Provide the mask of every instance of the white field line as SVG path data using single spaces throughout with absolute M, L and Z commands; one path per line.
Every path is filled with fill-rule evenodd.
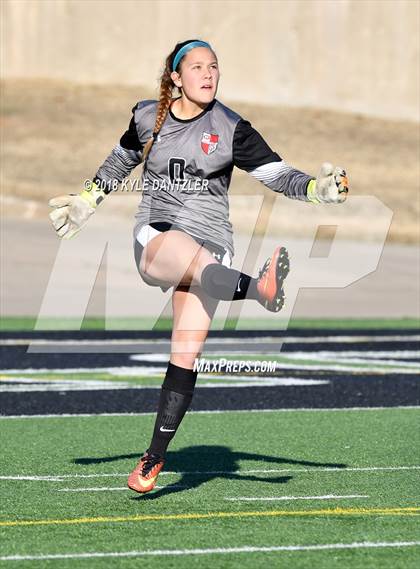
M 170 343 L 170 339 L 125 338 L 115 339 L 68 339 L 62 340 L 58 339 L 26 338 L 11 338 L 0 340 L 0 345 L 26 345 L 37 346 L 60 345 L 64 346 L 69 345 L 88 345 L 97 346 L 108 345 L 106 346 L 131 344 L 136 345 L 165 345 Z M 324 336 L 309 337 L 289 336 L 275 337 L 270 335 L 257 337 L 259 343 L 277 343 L 282 342 L 295 343 L 344 342 L 348 343 L 357 342 L 412 341 L 420 340 L 420 335 L 405 335 L 403 334 L 390 336 L 378 334 L 374 336 L 366 335 L 350 336 L 346 335 Z M 256 337 L 236 337 L 207 338 L 206 344 L 217 344 L 221 343 L 238 344 L 254 344 Z
M 374 364 L 393 365 L 405 367 L 415 367 L 419 368 L 420 364 L 419 362 L 405 362 L 404 360 L 396 359 L 381 359 L 378 352 L 375 356 L 365 357 L 363 352 L 353 352 L 353 355 L 343 352 L 337 355 L 333 352 L 281 352 L 280 357 L 292 360 L 311 360 L 332 361 L 337 360 L 341 363 L 345 364 L 360 363 L 371 365 Z M 415 357 L 420 357 L 420 352 L 417 352 Z
M 363 366 L 354 364 L 363 364 L 369 367 L 368 372 L 381 371 L 391 372 L 395 371 L 403 373 L 411 373 L 412 368 L 416 373 L 420 368 L 419 362 L 406 362 L 402 360 L 379 359 L 358 357 L 349 357 L 344 353 L 337 357 L 333 351 L 330 356 L 328 356 L 319 352 L 282 352 L 280 357 L 291 361 L 280 361 L 276 362 L 276 369 L 306 369 L 323 370 L 344 371 L 363 370 Z M 140 362 L 146 361 L 141 355 L 130 355 L 129 360 Z M 306 360 L 314 360 L 320 362 L 317 364 L 308 364 L 302 363 Z M 141 373 L 147 375 L 147 370 L 152 369 L 147 367 L 143 368 L 140 367 Z M 214 358 L 207 358 L 209 362 L 219 361 Z M 370 367 L 375 364 L 382 367 Z M 235 352 L 236 356 L 242 355 Z M 204 371 L 199 373 L 204 376 Z M 336 360 L 335 364 L 330 362 Z M 279 353 L 275 354 L 279 358 Z M 364 354 L 360 351 L 359 355 Z M 232 360 L 231 357 L 228 362 Z
M 232 498 L 226 497 L 225 500 L 232 501 L 281 501 L 304 500 L 333 500 L 348 499 L 369 498 L 368 495 L 326 495 L 322 496 L 292 496 L 270 497 L 242 497 Z M 130 489 L 126 486 L 122 487 L 93 487 L 71 488 L 61 488 L 56 491 L 60 492 L 87 492 L 110 491 L 126 491 Z M 155 486 L 156 489 L 164 489 L 162 488 L 172 489 L 181 488 L 186 489 L 191 487 L 185 485 L 181 485 L 173 484 L 175 485 L 159 486 Z
M 342 543 L 302 545 L 266 546 L 268 547 L 248 546 L 225 548 L 202 549 L 162 550 L 148 550 L 113 552 L 97 552 L 50 554 L 36 555 L 21 555 L 1 556 L 0 561 L 25 561 L 63 559 L 104 558 L 138 557 L 153 556 L 174 556 L 197 555 L 227 554 L 250 553 L 260 553 L 302 551 L 336 550 L 374 548 L 399 548 L 419 546 L 420 541 L 401 541 L 397 542 L 364 542 Z
M 198 382 L 197 387 L 230 387 L 253 386 L 304 386 L 323 385 L 330 384 L 329 380 L 306 379 L 291 377 L 252 376 L 240 376 L 234 374 L 230 376 L 223 376 L 219 375 L 215 376 L 211 376 L 211 380 L 217 380 L 213 383 L 205 383 L 201 381 Z M 231 380 L 227 382 L 226 380 Z
M 368 368 L 361 366 L 351 365 L 351 362 L 347 365 L 334 364 L 332 365 L 325 365 L 307 364 L 301 363 L 297 364 L 277 362 L 276 369 L 292 369 L 305 370 L 328 371 L 341 371 L 371 373 L 386 374 L 390 373 L 411 374 L 419 374 L 419 365 L 414 363 L 415 367 L 404 365 L 398 362 L 398 367 L 378 367 L 372 366 L 373 362 L 371 361 L 367 361 L 362 363 L 370 364 Z
M 392 335 L 343 335 L 306 337 L 292 336 L 279 336 L 237 337 L 239 336 L 212 338 L 207 338 L 206 344 L 254 344 L 256 340 L 261 343 L 307 343 L 305 344 L 325 342 L 334 343 L 344 342 L 348 343 L 359 342 L 373 342 L 396 341 L 401 342 L 406 341 L 420 341 L 420 335 L 416 334 L 408 335 L 400 334 Z M 64 340 L 35 338 L 31 339 L 19 338 L 11 339 L 0 339 L 0 345 L 31 345 L 35 346 L 54 345 L 111 345 L 121 345 L 128 344 L 139 345 L 143 344 L 148 345 L 165 345 L 170 343 L 170 339 L 125 338 L 115 339 L 68 339 Z
M 17 392 L 21 393 L 32 392 L 57 392 L 80 391 L 101 391 L 125 389 L 140 389 L 147 386 L 126 383 L 108 382 L 77 380 L 73 382 L 67 382 L 52 380 L 46 380 L 48 383 L 21 384 L 19 384 L 19 378 L 14 378 L 10 383 L 17 383 L 14 385 L 2 385 L 0 381 L 0 393 L 7 392 Z
M 137 376 L 141 375 L 147 377 L 165 374 L 166 367 L 118 366 L 114 367 L 102 368 L 48 368 L 2 369 L 0 372 L 1 376 L 0 381 L 11 381 L 15 378 L 20 379 L 22 376 L 12 375 L 8 374 L 24 374 L 26 375 L 33 374 L 34 376 L 42 374 L 57 374 L 64 375 L 68 374 L 87 373 L 91 374 L 96 373 L 107 373 L 116 376 Z M 250 376 L 241 376 L 233 374 L 231 375 L 212 375 L 211 378 L 245 378 L 249 380 Z M 37 381 L 54 381 L 54 379 L 45 378 Z M 84 381 L 82 380 L 64 380 L 58 379 L 61 381 Z M 165 361 L 168 362 L 169 356 L 166 356 Z M 30 382 L 32 378 L 25 378 Z M 200 375 L 206 375 L 200 372 Z
M 381 366 L 386 366 L 386 369 L 393 368 L 399 369 L 402 368 L 414 368 L 420 371 L 420 362 L 407 362 L 402 360 L 382 359 L 373 359 L 355 358 L 357 357 L 349 358 L 343 357 L 338 359 L 339 363 L 350 366 L 353 364 L 364 364 L 368 366 L 374 365 Z M 304 356 L 301 358 L 296 358 L 297 361 L 311 359 L 313 359 L 308 357 Z M 320 360 L 331 361 L 327 358 L 321 357 Z M 356 368 L 354 369 L 360 369 L 360 365 Z M 368 372 L 371 368 L 369 367 Z
M 340 468 L 336 467 L 304 468 L 266 469 L 251 469 L 227 471 L 162 471 L 159 476 L 176 475 L 215 475 L 238 474 L 266 474 L 293 473 L 305 473 L 332 472 L 336 473 L 359 472 L 386 472 L 416 470 L 420 470 L 420 465 L 409 465 L 405 466 L 376 466 L 358 467 Z M 109 478 L 116 477 L 128 477 L 128 472 L 123 473 L 110 473 L 88 474 L 65 474 L 43 475 L 38 476 L 34 475 L 30 476 L 22 475 L 0 475 L 0 480 L 35 481 L 60 482 L 69 479 Z
M 417 363 L 409 362 L 405 364 L 398 362 L 396 367 L 386 365 L 380 368 L 380 362 L 374 362 L 371 360 L 360 360 L 357 362 L 354 360 L 336 364 L 329 365 L 327 360 L 325 360 L 326 365 L 318 364 L 309 364 L 301 363 L 277 362 L 276 369 L 295 369 L 321 371 L 350 371 L 355 372 L 359 371 L 365 373 L 415 373 L 415 374 L 419 373 L 419 366 Z M 358 363 L 366 364 L 370 367 L 367 368 L 360 365 L 354 365 Z M 377 367 L 373 364 L 378 364 L 378 367 Z
M 302 379 L 298 378 L 285 378 L 265 376 L 239 376 L 233 375 L 231 376 L 213 376 L 207 379 L 216 380 L 212 382 L 207 382 L 200 380 L 197 384 L 198 389 L 203 387 L 207 388 L 232 387 L 257 387 L 286 386 L 305 386 L 324 385 L 331 384 L 329 380 Z
M 87 492 L 110 491 L 127 491 L 130 489 L 126 486 L 122 487 L 97 487 L 75 488 L 61 488 L 56 491 L 63 492 Z M 161 489 L 165 488 L 170 489 L 181 488 L 185 489 L 190 487 L 185 485 L 181 485 L 173 484 L 175 485 L 159 486 L 155 486 L 156 489 Z
M 110 390 L 145 389 L 160 389 L 161 385 L 153 385 L 115 382 L 111 380 L 107 382 L 96 382 L 93 380 L 75 380 L 71 382 L 64 382 L 61 380 L 45 380 L 49 383 L 39 381 L 33 384 L 28 384 L 26 381 L 24 385 L 19 385 L 19 378 L 12 378 L 10 383 L 17 383 L 13 385 L 6 384 L 2 385 L 0 380 L 0 392 L 49 392 L 88 391 L 93 391 L 97 390 L 104 391 Z M 217 380 L 221 379 L 225 381 L 215 381 L 214 383 L 204 382 L 199 382 L 198 387 L 216 388 L 221 387 L 266 386 L 299 386 L 322 385 L 329 384 L 330 380 L 321 380 L 292 378 L 284 378 L 265 376 L 258 378 L 250 376 L 235 376 L 216 376 L 211 378 Z M 231 379 L 231 381 L 226 381 L 226 379 Z
M 273 355 L 287 357 L 299 357 L 308 356 L 312 359 L 337 358 L 352 358 L 364 356 L 369 362 L 371 358 L 392 358 L 396 359 L 413 358 L 420 358 L 420 351 L 416 350 L 392 350 L 387 351 L 359 350 L 338 351 L 328 350 L 322 350 L 318 352 L 277 352 Z M 135 354 L 134 360 L 141 362 L 163 363 L 168 361 L 168 354 Z M 205 359 L 214 360 L 214 356 Z M 239 355 L 239 352 L 235 352 L 235 356 Z M 251 355 L 250 352 L 246 352 L 246 355 Z
M 65 374 L 88 373 L 108 373 L 112 375 L 128 375 L 160 375 L 166 371 L 166 367 L 152 367 L 130 366 L 115 366 L 111 367 L 90 367 L 68 368 L 32 368 L 10 369 L 0 369 L 0 374 L 39 374 L 44 373 L 65 375 Z M 10 379 L 7 377 L 2 377 L 3 380 Z M 166 359 L 166 362 L 169 358 L 169 354 Z
M 4 339 L 0 340 L 0 345 L 8 346 L 13 345 L 48 346 L 113 346 L 130 345 L 165 346 L 171 343 L 171 338 L 163 339 L 162 338 L 156 339 L 147 338 L 97 339 L 49 339 L 35 338 L 31 339 L 18 338 L 14 339 Z M 232 337 L 223 337 L 221 338 L 207 338 L 206 344 L 255 344 L 255 337 L 242 338 Z M 287 338 L 283 337 L 265 336 L 260 336 L 257 340 L 262 343 L 275 343 L 284 342 Z M 407 336 L 405 342 L 413 336 Z
M 47 382 L 59 382 L 63 384 L 71 385 L 79 383 L 85 380 L 70 379 L 66 379 L 62 378 L 58 379 L 51 379 L 47 378 L 43 379 L 40 379 L 36 377 L 21 377 L 14 375 L 9 377 L 0 377 L 0 382 L 20 383 L 32 385 L 37 384 L 43 385 Z M 101 384 L 106 382 L 104 381 L 96 380 L 92 380 L 92 384 Z
M 291 354 L 317 354 L 321 357 L 358 357 L 363 356 L 367 358 L 389 358 L 391 357 L 395 359 L 414 358 L 420 358 L 420 350 L 392 350 L 386 351 L 380 350 L 376 351 L 370 350 L 350 350 L 348 351 L 330 351 L 308 352 L 282 352 L 282 355 Z
M 406 405 L 408 406 L 378 407 L 359 407 L 337 408 L 295 408 L 273 409 L 246 409 L 224 410 L 190 410 L 188 415 L 205 414 L 244 413 L 282 413 L 305 412 L 348 412 L 371 411 L 409 410 L 415 410 L 420 409 L 420 406 L 414 405 Z M 156 412 L 142 412 L 138 413 L 130 412 L 122 413 L 80 413 L 70 414 L 66 413 L 62 414 L 6 415 L 0 415 L 0 420 L 18 419 L 35 419 L 76 418 L 111 417 L 131 417 L 152 416 L 156 415 Z
M 322 365 L 322 358 L 319 364 L 306 364 L 302 361 L 296 358 L 297 363 L 287 362 L 276 362 L 276 369 L 295 369 L 325 371 L 348 371 L 352 372 L 359 371 L 373 373 L 388 373 L 392 372 L 396 373 L 407 374 L 418 373 L 419 368 L 419 364 L 415 362 L 407 362 L 397 361 L 390 364 L 389 360 L 378 361 L 366 360 L 351 360 L 342 363 L 329 365 L 327 358 L 325 361 L 326 365 Z M 123 376 L 142 376 L 147 377 L 165 374 L 166 367 L 132 366 L 112 366 L 114 367 L 84 368 L 48 368 L 4 369 L 0 369 L 1 381 L 9 380 L 10 374 L 16 374 L 23 375 L 32 374 L 36 375 L 43 374 L 61 374 L 59 375 L 82 373 L 107 373 L 111 375 Z M 224 377 L 232 378 L 244 377 L 232 374 Z M 362 365 L 353 365 L 358 363 L 366 364 L 369 367 L 367 371 Z M 137 356 L 131 354 L 130 359 L 136 361 Z M 374 367 L 378 363 L 383 363 L 384 367 Z M 200 372 L 199 376 L 206 377 L 206 373 Z M 286 355 L 287 357 L 294 361 L 293 355 Z
M 282 501 L 305 500 L 330 500 L 349 499 L 366 498 L 370 497 L 366 495 L 334 495 L 330 495 L 316 496 L 290 496 L 268 497 L 225 497 L 224 499 L 228 501 L 246 501 L 250 502 L 259 501 Z

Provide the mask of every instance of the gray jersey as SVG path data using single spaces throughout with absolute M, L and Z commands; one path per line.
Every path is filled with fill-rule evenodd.
M 232 227 L 229 218 L 228 190 L 234 166 L 244 169 L 274 191 L 282 192 L 290 198 L 306 200 L 306 188 L 311 177 L 287 165 L 267 144 L 252 125 L 215 98 L 200 115 L 188 120 L 178 119 L 170 110 L 146 160 L 140 182 L 142 197 L 136 217 L 134 238 L 143 226 L 155 222 L 169 222 L 192 236 L 212 242 L 226 249 L 233 255 Z M 141 160 L 141 151 L 152 135 L 156 117 L 157 100 L 140 101 L 133 109 L 133 116 L 128 129 L 96 174 L 94 181 L 109 191 L 122 181 Z

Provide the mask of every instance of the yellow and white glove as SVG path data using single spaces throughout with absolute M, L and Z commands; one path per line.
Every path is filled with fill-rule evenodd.
M 49 206 L 55 208 L 49 215 L 57 235 L 62 238 L 69 239 L 78 233 L 90 216 L 94 213 L 97 206 L 104 198 L 106 194 L 93 182 L 79 194 L 64 195 L 54 198 L 49 201 Z
M 345 201 L 348 191 L 348 181 L 345 170 L 340 167 L 335 167 L 330 163 L 326 162 L 322 164 L 320 171 L 316 180 L 311 180 L 308 185 L 307 190 L 307 196 L 309 200 L 314 203 L 341 203 Z

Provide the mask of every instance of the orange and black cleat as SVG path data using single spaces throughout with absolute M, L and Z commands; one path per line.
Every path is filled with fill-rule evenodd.
M 158 476 L 164 465 L 164 460 L 160 455 L 148 453 L 147 450 L 135 468 L 131 473 L 128 478 L 127 484 L 129 488 L 139 493 L 146 493 L 152 490 L 156 484 Z
M 274 252 L 271 258 L 266 261 L 259 273 L 257 280 L 257 288 L 259 295 L 259 302 L 268 310 L 274 312 L 280 311 L 284 304 L 285 297 L 283 287 L 283 283 L 289 272 L 289 259 L 287 250 L 283 247 L 278 246 Z

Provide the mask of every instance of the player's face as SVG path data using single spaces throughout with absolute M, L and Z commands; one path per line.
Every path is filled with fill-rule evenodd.
M 215 98 L 217 90 L 220 75 L 216 56 L 210 49 L 203 47 L 197 47 L 187 52 L 181 63 L 180 75 L 177 74 L 182 87 L 183 93 L 189 100 L 199 104 L 208 104 Z

